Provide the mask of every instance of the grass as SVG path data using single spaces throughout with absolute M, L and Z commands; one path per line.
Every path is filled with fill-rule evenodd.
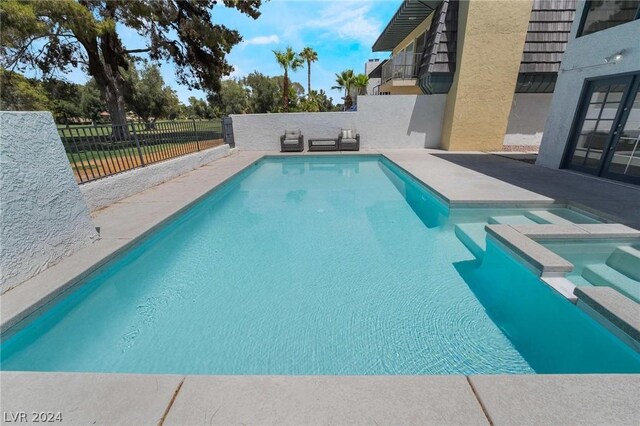
M 135 129 L 136 134 L 161 133 L 167 133 L 179 131 L 193 131 L 193 120 L 175 120 L 171 121 L 157 121 L 155 129 L 147 129 L 145 123 L 129 123 L 129 129 Z M 60 136 L 67 137 L 76 136 L 109 136 L 113 133 L 111 124 L 107 123 L 106 124 L 88 125 L 70 125 L 58 124 L 57 126 Z M 197 131 L 222 131 L 222 124 L 220 120 L 195 120 Z
M 67 156 L 72 163 L 81 161 L 110 159 L 117 160 L 132 156 L 139 157 L 137 147 L 134 145 L 121 148 L 107 149 L 100 150 L 98 149 L 81 151 L 81 153 L 71 152 L 67 152 Z M 185 151 L 190 152 L 196 150 L 196 142 L 190 142 L 186 143 L 162 143 L 155 145 L 141 147 L 142 152 L 144 157 L 156 155 L 159 156 L 164 152 L 171 153 L 183 152 Z
M 91 150 L 78 153 L 67 152 L 67 156 L 72 166 L 76 179 L 81 182 L 109 175 L 142 166 L 137 148 L 133 147 L 120 148 L 105 150 Z M 149 164 L 191 153 L 197 152 L 197 146 L 195 141 L 182 143 L 163 143 L 142 148 L 143 157 L 145 164 Z M 200 151 L 223 144 L 223 139 L 213 139 L 199 142 Z
M 67 151 L 67 156 L 78 181 L 83 182 L 141 166 L 142 162 L 148 164 L 195 152 L 222 144 L 222 123 L 218 120 L 196 121 L 190 120 L 156 121 L 154 129 L 148 129 L 144 123 L 128 123 L 129 135 L 118 135 L 111 124 L 89 125 L 58 125 L 58 131 Z M 138 141 L 141 147 L 142 160 L 137 148 Z

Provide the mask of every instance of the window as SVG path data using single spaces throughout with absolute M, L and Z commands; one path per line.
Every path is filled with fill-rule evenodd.
M 608 0 L 589 0 L 585 6 L 582 20 L 581 31 L 579 31 L 579 36 L 583 36 L 623 24 L 639 18 L 640 10 L 640 0 L 618 0 L 614 1 Z
M 573 132 L 571 146 L 565 159 L 564 167 L 600 176 L 640 184 L 640 74 L 603 78 L 590 81 L 582 97 L 582 103 Z

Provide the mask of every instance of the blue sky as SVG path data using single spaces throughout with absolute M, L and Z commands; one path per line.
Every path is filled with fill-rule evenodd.
M 369 58 L 385 58 L 389 53 L 371 53 L 371 46 L 399 6 L 400 0 L 273 0 L 263 4 L 261 10 L 262 14 L 256 21 L 234 9 L 225 8 L 221 1 L 214 7 L 213 16 L 214 21 L 238 30 L 245 40 L 234 47 L 227 59 L 235 68 L 233 77 L 240 77 L 256 70 L 268 75 L 277 75 L 282 73 L 275 61 L 272 50 L 283 49 L 290 44 L 297 52 L 307 45 L 318 51 L 319 61 L 312 65 L 312 89 L 323 89 L 338 102 L 341 94 L 329 88 L 334 85 L 335 73 L 351 67 L 357 72 L 363 72 L 365 61 Z M 201 91 L 191 91 L 175 83 L 174 64 L 161 64 L 162 73 L 166 83 L 176 90 L 181 101 L 186 102 L 190 96 L 205 97 Z M 135 32 L 121 27 L 120 32 L 125 46 L 129 48 L 142 48 L 145 42 Z M 306 87 L 306 67 L 289 77 Z M 73 81 L 84 82 L 87 78 L 80 70 L 66 76 Z

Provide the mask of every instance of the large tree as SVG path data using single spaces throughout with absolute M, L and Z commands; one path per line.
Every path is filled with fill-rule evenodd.
M 149 127 L 151 118 L 167 118 L 170 114 L 170 110 L 179 102 L 177 96 L 173 90 L 166 86 L 159 68 L 155 65 L 147 65 L 138 73 L 136 67 L 131 65 L 130 82 L 131 89 L 126 99 L 126 103 Z
M 282 93 L 277 81 L 272 77 L 267 76 L 261 73 L 255 71 L 242 79 L 242 83 L 249 89 L 249 108 L 252 113 L 265 113 L 278 111 L 281 104 Z
M 189 118 L 209 119 L 215 116 L 213 108 L 209 104 L 206 100 L 196 98 L 192 96 L 188 98 L 189 105 L 185 108 L 187 108 Z
M 75 118 L 81 117 L 82 113 L 79 102 L 81 86 L 78 84 L 53 78 L 42 81 L 42 84 L 48 96 L 50 109 L 57 122 L 68 123 Z
M 68 72 L 72 68 L 80 66 L 93 78 L 103 95 L 114 124 L 124 124 L 126 119 L 125 96 L 126 87 L 123 71 L 129 68 L 130 55 L 145 53 L 153 60 L 162 61 L 170 60 L 175 63 L 177 81 L 192 88 L 216 91 L 220 88 L 220 78 L 234 70 L 224 57 L 241 39 L 240 33 L 211 21 L 217 0 L 56 0 L 3 0 L 0 4 L 0 18 L 3 65 L 11 70 L 16 67 L 36 67 L 45 75 L 57 71 Z M 261 0 L 223 0 L 224 4 L 254 18 L 258 17 Z M 124 46 L 119 33 L 124 26 L 136 32 L 144 39 L 144 46 Z
M 313 48 L 309 47 L 305 47 L 300 54 L 300 56 L 307 64 L 307 93 L 309 97 L 311 93 L 311 63 L 318 61 L 318 54 Z
M 80 88 L 80 110 L 83 118 L 87 118 L 95 123 L 101 119 L 101 113 L 105 111 L 106 107 L 104 100 L 96 83 L 93 79 Z
M 19 111 L 30 110 L 46 110 L 50 108 L 50 104 L 49 99 L 44 88 L 39 82 L 29 79 L 18 73 L 5 70 L 0 67 L 0 110 L 15 110 Z
M 241 81 L 233 79 L 230 79 L 221 81 L 221 90 L 214 96 L 209 96 L 209 103 L 213 105 L 216 110 L 218 116 L 227 116 L 231 114 L 240 114 L 247 113 L 249 108 L 248 90 Z
M 283 108 L 285 112 L 289 112 L 289 80 L 288 76 L 289 70 L 295 71 L 302 66 L 303 60 L 295 53 L 291 47 L 287 47 L 284 51 L 273 51 L 277 62 L 284 71 L 283 94 Z

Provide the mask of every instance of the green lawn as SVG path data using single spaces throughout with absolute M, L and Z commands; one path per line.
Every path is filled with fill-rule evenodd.
M 112 132 L 112 128 L 110 124 L 100 124 L 95 126 L 87 125 L 67 125 L 59 124 L 57 127 L 60 135 L 64 137 L 90 136 L 109 136 Z M 193 120 L 175 120 L 173 121 L 157 121 L 155 129 L 148 130 L 144 123 L 139 123 L 129 124 L 135 126 L 135 131 L 137 134 L 160 133 L 166 133 L 180 131 L 193 131 Z M 196 129 L 200 132 L 207 131 L 222 131 L 222 126 L 221 120 L 209 120 L 201 121 L 195 120 Z
M 67 156 L 70 162 L 90 161 L 91 159 L 100 160 L 110 159 L 117 160 L 126 157 L 134 157 L 138 158 L 139 154 L 135 145 L 128 147 L 110 149 L 101 149 L 85 150 L 79 153 L 73 152 L 67 152 Z M 161 143 L 156 145 L 140 147 L 144 156 L 149 157 L 151 161 L 156 158 L 176 156 L 181 153 L 185 153 L 196 151 L 196 141 L 183 143 Z M 209 147 L 212 143 L 205 143 L 200 140 L 200 145 L 201 149 Z

